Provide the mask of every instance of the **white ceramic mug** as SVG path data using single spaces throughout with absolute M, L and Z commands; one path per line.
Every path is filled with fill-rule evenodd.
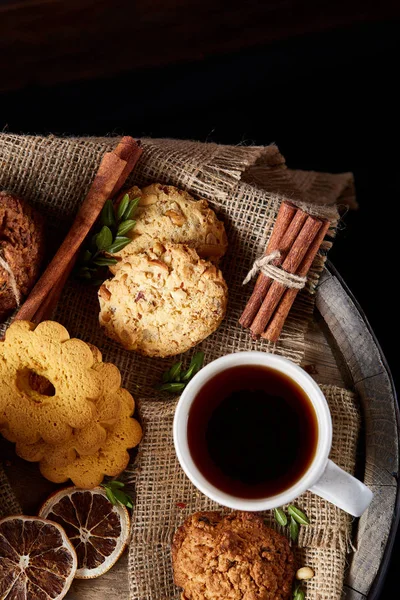
M 310 490 L 352 515 L 358 517 L 364 512 L 371 502 L 373 495 L 372 491 L 361 482 L 340 468 L 328 458 L 332 441 L 332 422 L 329 407 L 321 390 L 314 380 L 301 368 L 285 358 L 262 352 L 240 352 L 224 356 L 208 364 L 195 375 L 183 392 L 176 408 L 173 430 L 175 449 L 181 466 L 194 485 L 205 495 L 220 504 L 234 509 L 248 511 L 259 511 L 276 508 L 291 502 L 305 491 Z M 191 456 L 188 443 L 187 428 L 189 412 L 193 401 L 202 387 L 218 373 L 229 368 L 247 365 L 265 366 L 283 373 L 297 383 L 303 390 L 313 405 L 316 414 L 318 426 L 318 442 L 313 460 L 306 472 L 289 488 L 278 494 L 264 498 L 250 499 L 235 497 L 220 490 L 209 482 L 198 469 Z

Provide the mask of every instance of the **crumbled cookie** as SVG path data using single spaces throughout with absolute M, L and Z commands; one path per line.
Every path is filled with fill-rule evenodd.
M 142 437 L 142 430 L 138 421 L 132 417 L 135 406 L 132 396 L 124 389 L 119 389 L 121 412 L 115 425 L 109 428 L 105 442 L 97 452 L 89 456 L 76 457 L 71 463 L 65 466 L 53 466 L 45 457 L 40 463 L 40 470 L 43 476 L 54 483 L 61 483 L 71 479 L 75 486 L 86 489 L 99 486 L 105 476 L 117 477 L 127 466 L 129 462 L 129 455 L 128 450 L 138 445 Z
M 0 257 L 6 263 L 0 266 L 0 320 L 4 320 L 8 313 L 17 306 L 16 295 L 22 298 L 27 295 L 38 278 L 44 253 L 44 225 L 42 217 L 30 206 L 11 193 L 0 191 Z
M 146 250 L 153 245 L 154 240 L 159 240 L 163 243 L 182 243 L 195 248 L 200 257 L 216 261 L 225 254 L 228 244 L 224 226 L 212 209 L 210 209 L 206 200 L 196 200 L 188 193 L 175 187 L 156 183 L 146 187 L 142 190 L 136 187 L 130 189 L 127 193 L 131 199 L 139 197 L 140 201 L 135 215 L 136 225 L 127 235 L 132 238 L 132 242 L 118 253 L 112 256 L 122 260 L 118 264 L 110 268 L 112 272 L 116 273 L 125 260 L 131 255 Z
M 96 415 L 95 401 L 101 396 L 102 386 L 100 374 L 93 368 L 94 364 L 93 354 L 87 345 L 81 340 L 71 339 L 66 329 L 58 323 L 50 321 L 43 322 L 37 326 L 27 321 L 14 321 L 6 332 L 5 339 L 0 342 L 0 425 L 3 435 L 12 441 L 18 441 L 29 444 L 37 442 L 41 439 L 51 444 L 59 444 L 68 440 L 72 434 L 73 428 L 82 429 L 90 424 Z M 51 383 L 54 391 L 51 396 L 42 394 L 32 387 L 32 373 L 45 378 Z
M 184 352 L 201 341 L 217 329 L 225 315 L 227 302 L 227 286 L 219 269 L 210 262 L 200 259 L 196 251 L 188 246 L 180 244 L 162 244 L 157 242 L 145 252 L 129 255 L 113 279 L 105 281 L 99 290 L 100 313 L 99 320 L 107 335 L 120 343 L 126 348 L 146 355 L 163 357 L 175 355 Z
M 261 517 L 252 513 L 237 512 L 224 516 L 217 512 L 202 512 L 191 515 L 176 532 L 172 543 L 172 554 L 175 584 L 184 589 L 181 600 L 260 600 L 286 600 L 291 597 L 293 580 L 295 572 L 295 561 L 287 539 L 265 525 Z

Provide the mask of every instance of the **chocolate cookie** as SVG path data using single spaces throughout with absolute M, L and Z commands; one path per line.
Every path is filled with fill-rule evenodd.
M 35 210 L 20 199 L 8 192 L 0 191 L 0 320 L 4 320 L 8 313 L 17 306 L 19 300 L 28 294 L 38 277 L 44 252 L 43 220 Z
M 201 512 L 191 515 L 176 532 L 172 543 L 172 554 L 175 584 L 183 588 L 182 600 L 270 600 L 286 600 L 291 597 L 293 580 L 295 572 L 295 561 L 287 539 L 265 525 L 262 518 L 252 513 L 237 512 L 224 516 L 217 512 Z

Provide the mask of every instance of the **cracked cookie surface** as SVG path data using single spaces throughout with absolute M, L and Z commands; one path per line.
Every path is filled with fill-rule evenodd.
M 223 516 L 217 512 L 201 512 L 191 515 L 175 533 L 172 546 L 172 554 L 175 584 L 183 589 L 182 600 L 287 600 L 291 597 L 295 566 L 294 557 L 286 538 L 265 525 L 261 517 L 252 513 L 236 512 Z
M 162 357 L 175 355 L 184 352 L 201 341 L 217 329 L 225 315 L 227 302 L 227 286 L 220 270 L 210 262 L 200 259 L 196 251 L 188 246 L 180 244 L 163 244 L 156 242 L 150 250 L 128 257 L 113 279 L 105 281 L 99 290 L 100 313 L 99 320 L 107 335 L 120 343 L 128 350 L 134 350 L 145 355 Z

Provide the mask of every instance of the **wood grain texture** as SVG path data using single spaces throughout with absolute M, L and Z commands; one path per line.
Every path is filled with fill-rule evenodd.
M 0 4 L 0 53 L 3 59 L 0 63 L 0 90 L 20 88 L 29 85 L 40 85 L 98 77 L 106 77 L 136 69 L 202 59 L 218 54 L 241 50 L 302 34 L 325 31 L 340 27 L 392 18 L 400 13 L 397 3 L 386 0 L 377 3 L 366 3 L 361 0 L 339 0 L 321 5 L 318 0 L 292 0 L 246 1 L 232 0 L 228 3 L 205 0 L 142 0 L 135 2 L 128 0 L 68 0 L 4 0 Z
M 367 596 L 380 567 L 393 525 L 393 519 L 396 507 L 399 460 L 399 433 L 394 392 L 379 349 L 364 319 L 358 309 L 337 278 L 326 271 L 319 282 L 316 305 L 342 353 L 350 372 L 362 405 L 365 425 L 365 450 L 366 456 L 364 481 L 374 492 L 374 498 L 369 508 L 359 520 L 356 541 L 357 552 L 353 555 L 347 577 L 346 598 L 356 598 L 353 593 L 358 592 Z

